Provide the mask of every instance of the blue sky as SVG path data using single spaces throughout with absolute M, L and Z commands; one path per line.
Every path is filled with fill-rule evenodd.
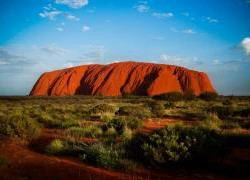
M 222 94 L 237 94 L 250 95 L 250 0 L 149 0 L 145 1 L 135 0 L 30 0 L 0 0 L 0 95 L 24 95 L 28 94 L 36 80 L 42 72 L 83 64 L 100 63 L 104 64 L 114 62 L 131 60 L 180 65 L 188 68 L 208 72 L 218 92 Z

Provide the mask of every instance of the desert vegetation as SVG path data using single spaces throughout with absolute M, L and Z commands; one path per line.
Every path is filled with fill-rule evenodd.
M 121 97 L 83 96 L 61 97 L 1 97 L 0 102 L 0 142 L 8 138 L 22 141 L 35 152 L 38 144 L 40 149 L 39 153 L 51 157 L 69 157 L 77 159 L 83 163 L 107 169 L 136 173 L 137 169 L 145 168 L 153 170 L 170 168 L 174 167 L 182 169 L 193 167 L 209 171 L 209 167 L 220 166 L 227 170 L 229 168 L 225 162 L 235 148 L 246 148 L 249 152 L 250 132 L 250 101 L 248 97 L 225 97 L 207 93 L 197 97 L 192 94 L 183 95 L 175 92 L 154 97 L 132 96 Z M 56 133 L 46 142 L 35 143 L 48 129 Z M 5 167 L 8 158 L 0 155 L 0 168 Z M 239 172 L 245 174 L 247 167 L 242 163 Z

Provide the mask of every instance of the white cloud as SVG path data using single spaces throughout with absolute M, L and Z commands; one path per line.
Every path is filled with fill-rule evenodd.
M 81 30 L 83 32 L 87 32 L 91 30 L 92 29 L 88 26 L 84 25 Z
M 168 13 L 157 13 L 155 12 L 151 15 L 160 19 L 162 19 L 172 17 L 174 16 L 174 14 L 170 12 Z
M 72 8 L 77 9 L 81 8 L 87 5 L 88 5 L 88 0 L 56 0 L 56 2 L 55 0 L 56 4 L 62 4 Z
M 66 13 L 62 11 L 60 11 L 53 7 L 52 6 L 51 4 L 46 5 L 48 6 L 43 7 L 43 12 L 39 13 L 39 16 L 43 18 L 48 18 L 50 20 L 55 20 L 57 16 L 61 15 L 59 16 L 62 16 L 63 15 L 66 19 L 74 21 L 78 21 L 81 20 L 77 17 L 69 13 Z M 62 25 L 64 26 L 65 24 L 63 23 Z
M 192 57 L 185 57 L 171 56 L 166 54 L 162 54 L 161 56 L 160 54 L 160 61 L 164 63 L 175 65 L 187 67 L 191 68 L 198 67 L 202 67 L 205 63 L 205 62 L 201 60 L 197 57 L 196 56 Z
M 218 23 L 219 21 L 217 19 L 209 17 L 206 17 L 206 20 L 210 23 Z
M 147 1 L 139 1 L 141 2 L 137 2 L 139 3 L 135 6 L 134 7 L 137 11 L 141 13 L 145 13 L 149 11 L 150 8 Z
M 212 64 L 215 65 L 221 65 L 222 63 L 217 59 L 216 59 L 212 61 Z
M 74 64 L 70 62 L 67 63 L 62 66 L 65 68 L 70 68 L 74 66 Z
M 160 60 L 166 63 L 171 64 L 178 65 L 182 65 L 184 63 L 184 59 L 179 57 L 166 55 L 167 54 L 163 54 L 160 56 Z
M 48 18 L 50 20 L 54 20 L 56 16 L 60 15 L 62 12 L 57 10 L 52 10 L 54 11 L 44 11 L 41 13 L 39 13 L 39 16 L 43 18 Z
M 196 34 L 196 32 L 192 29 L 184 29 L 182 32 L 186 34 Z
M 55 44 L 54 43 L 41 48 L 43 51 L 49 54 L 54 55 L 60 56 L 64 55 L 69 52 L 69 50 L 59 47 Z
M 69 20 L 75 21 L 79 21 L 80 19 L 77 17 L 73 15 L 69 14 L 65 14 L 65 17 Z
M 60 32 L 64 31 L 64 29 L 60 27 L 57 27 L 56 30 Z
M 250 37 L 247 37 L 243 39 L 241 43 L 241 45 L 247 55 L 250 55 Z

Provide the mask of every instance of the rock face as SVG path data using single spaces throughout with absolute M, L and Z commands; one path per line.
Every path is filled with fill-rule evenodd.
M 148 95 L 150 96 L 170 92 L 180 92 L 184 93 L 192 91 L 197 95 L 203 92 L 216 92 L 206 73 L 191 70 L 181 67 L 171 65 L 147 63 L 135 62 L 121 62 L 105 65 L 96 65 L 98 64 L 80 66 L 44 73 L 37 81 L 30 93 L 31 96 L 53 96 L 76 95 L 93 95 L 116 96 L 127 94 L 142 95 Z

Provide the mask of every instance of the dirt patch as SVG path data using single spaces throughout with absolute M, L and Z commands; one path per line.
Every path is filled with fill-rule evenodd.
M 180 119 L 164 118 L 160 119 L 156 118 L 152 119 L 149 119 L 145 120 L 143 126 L 139 131 L 144 133 L 148 133 L 154 130 L 166 127 L 167 126 L 177 124 L 194 125 L 196 125 L 200 122 L 198 121 L 184 121 Z

